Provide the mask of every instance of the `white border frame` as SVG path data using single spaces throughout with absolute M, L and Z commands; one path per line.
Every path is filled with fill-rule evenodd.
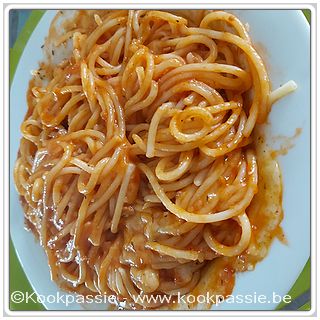
M 51 317 L 64 316 L 91 317 L 100 318 L 113 316 L 117 318 L 130 317 L 148 317 L 153 316 L 162 318 L 173 317 L 198 317 L 221 316 L 227 319 L 231 319 L 236 316 L 265 316 L 269 317 L 280 316 L 285 320 L 294 317 L 308 316 L 317 317 L 316 310 L 319 310 L 320 302 L 316 298 L 316 282 L 319 289 L 319 280 L 316 276 L 316 261 L 319 254 L 320 248 L 316 249 L 317 238 L 316 233 L 316 223 L 319 231 L 319 219 L 316 221 L 316 201 L 318 194 L 316 187 L 316 176 L 317 136 L 316 123 L 320 123 L 316 111 L 316 104 L 317 100 L 316 93 L 317 88 L 316 84 L 319 76 L 319 67 L 316 60 L 316 50 L 319 45 L 318 37 L 320 25 L 317 20 L 317 11 L 319 4 L 314 0 L 304 4 L 296 0 L 284 2 L 280 4 L 275 0 L 264 3 L 250 0 L 245 3 L 232 2 L 226 3 L 213 3 L 207 0 L 202 0 L 199 4 L 194 4 L 194 0 L 176 0 L 174 4 L 169 0 L 164 0 L 160 2 L 155 2 L 143 0 L 139 1 L 135 0 L 127 2 L 93 4 L 80 3 L 76 0 L 70 0 L 70 3 L 61 3 L 57 2 L 53 4 L 47 0 L 37 3 L 26 4 L 23 0 L 19 0 L 12 4 L 9 0 L 4 0 L 2 8 L 2 20 L 4 24 L 4 34 L 3 51 L 0 50 L 0 57 L 3 62 L 4 77 L 0 81 L 0 92 L 4 98 L 2 114 L 4 134 L 3 141 L 3 154 L 0 158 L 3 163 L 1 167 L 4 184 L 4 193 L 0 193 L 0 203 L 4 204 L 3 219 L 1 219 L 1 227 L 4 232 L 4 249 L 2 259 L 5 263 L 0 265 L 0 282 L 4 283 L 3 292 L 3 299 L 0 299 L 0 303 L 3 318 L 9 316 L 14 318 L 23 316 L 32 317 Z M 9 187 L 9 164 L 8 160 L 9 148 L 9 17 L 9 10 L 14 9 L 81 9 L 108 8 L 112 9 L 143 8 L 168 8 L 177 9 L 182 7 L 188 9 L 215 8 L 222 9 L 311 9 L 311 168 L 312 172 L 311 179 L 311 195 L 312 199 L 311 208 L 311 232 L 312 236 L 311 251 L 311 284 L 311 293 L 312 309 L 308 311 L 191 311 L 123 311 L 119 312 L 105 311 L 9 311 L 9 304 Z

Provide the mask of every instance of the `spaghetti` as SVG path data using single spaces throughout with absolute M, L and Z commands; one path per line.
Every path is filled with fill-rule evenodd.
M 138 295 L 163 295 L 189 294 L 206 290 L 225 295 L 232 291 L 235 272 L 250 269 L 265 256 L 273 237 L 280 234 L 281 211 L 281 177 L 276 161 L 267 155 L 261 136 L 255 128 L 266 121 L 272 103 L 294 89 L 292 82 L 272 93 L 263 61 L 255 50 L 245 27 L 235 16 L 227 12 L 202 10 L 194 11 L 88 10 L 77 12 L 72 21 L 64 25 L 64 34 L 56 37 L 52 42 L 57 48 L 72 44 L 72 54 L 58 63 L 43 63 L 32 79 L 28 93 L 28 111 L 21 128 L 22 138 L 14 172 L 15 183 L 22 200 L 27 225 L 36 234 L 48 257 L 52 278 L 63 289 L 84 294 L 117 294 L 119 304 L 127 308 L 161 308 L 161 303 L 135 300 Z M 50 29 L 50 34 L 57 33 L 56 22 L 65 12 L 59 12 Z M 45 47 L 50 49 L 50 36 Z

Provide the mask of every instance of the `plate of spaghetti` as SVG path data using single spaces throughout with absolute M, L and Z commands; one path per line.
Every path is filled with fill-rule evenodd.
M 310 254 L 310 29 L 299 10 L 155 10 L 70 10 L 45 12 L 32 34 L 20 59 L 11 87 L 10 112 L 10 232 L 21 263 L 34 290 L 41 295 L 61 293 L 85 297 L 114 296 L 113 303 L 94 305 L 74 302 L 70 305 L 43 303 L 48 310 L 108 310 L 112 309 L 139 310 L 272 310 L 280 301 L 258 302 L 252 297 L 261 293 L 271 299 L 273 294 L 285 295 L 298 277 Z M 253 295 L 249 302 L 226 301 L 236 295 Z M 196 298 L 208 295 L 215 297 L 211 302 Z

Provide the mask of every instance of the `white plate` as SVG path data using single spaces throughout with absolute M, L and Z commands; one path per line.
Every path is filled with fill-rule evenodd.
M 250 25 L 250 34 L 259 52 L 264 57 L 274 89 L 292 78 L 299 86 L 296 91 L 275 104 L 269 117 L 270 128 L 269 143 L 273 144 L 272 137 L 280 135 L 289 137 L 294 135 L 296 128 L 302 128 L 302 133 L 294 141 L 294 147 L 284 156 L 279 159 L 282 170 L 284 190 L 283 196 L 284 218 L 282 225 L 289 244 L 284 245 L 275 240 L 268 255 L 262 262 L 257 264 L 254 271 L 238 274 L 233 294 L 264 294 L 271 299 L 273 292 L 282 296 L 286 294 L 295 282 L 310 255 L 310 97 L 310 28 L 300 10 L 233 10 L 235 14 Z M 10 97 L 10 170 L 11 176 L 18 149 L 20 137 L 20 125 L 26 113 L 26 91 L 31 76 L 30 71 L 36 69 L 38 63 L 42 58 L 42 52 L 40 48 L 43 43 L 55 11 L 47 11 L 33 32 L 20 59 L 11 88 Z M 32 286 L 37 294 L 44 295 L 57 294 L 58 288 L 50 279 L 48 264 L 43 250 L 34 239 L 32 234 L 24 230 L 23 213 L 14 184 L 11 178 L 10 193 L 10 233 L 19 258 L 26 274 Z M 249 304 L 223 304 L 219 309 L 232 310 L 274 310 L 278 303 L 271 302 L 266 304 L 253 303 Z M 75 303 L 67 307 L 62 303 L 56 303 L 52 304 L 44 302 L 45 307 L 49 310 L 82 310 L 82 306 Z

